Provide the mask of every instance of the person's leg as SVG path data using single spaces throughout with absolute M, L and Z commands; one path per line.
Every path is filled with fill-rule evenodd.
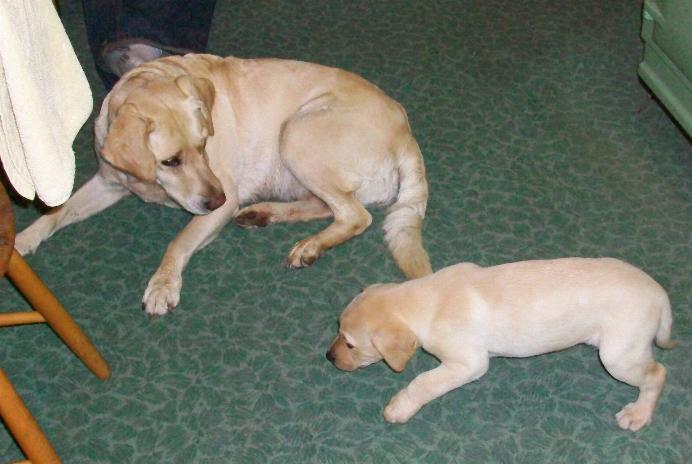
M 206 51 L 207 42 L 216 0 L 197 0 L 193 2 L 186 0 L 82 0 L 89 42 L 97 69 L 107 89 L 111 88 L 122 74 L 137 65 L 166 54 L 180 54 Z

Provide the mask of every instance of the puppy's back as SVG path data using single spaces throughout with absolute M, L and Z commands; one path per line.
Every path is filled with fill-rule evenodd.
M 524 356 L 562 349 L 580 343 L 598 344 L 603 333 L 620 330 L 634 331 L 651 341 L 659 329 L 667 324 L 668 330 L 663 330 L 660 338 L 663 344 L 667 341 L 670 330 L 670 306 L 667 294 L 657 282 L 641 270 L 620 260 L 609 258 L 561 258 L 563 259 L 525 261 L 463 271 L 464 285 L 480 296 L 487 312 L 489 338 L 499 343 L 494 348 L 495 353 L 512 356 Z

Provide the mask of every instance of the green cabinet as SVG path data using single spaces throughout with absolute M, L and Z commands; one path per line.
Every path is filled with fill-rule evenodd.
M 688 134 L 692 137 L 692 0 L 646 0 L 644 4 L 642 27 L 642 37 L 644 41 L 644 56 L 637 73 L 646 84 L 665 106 Z

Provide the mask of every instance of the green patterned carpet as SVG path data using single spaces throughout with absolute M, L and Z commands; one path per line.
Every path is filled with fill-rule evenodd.
M 325 226 L 324 221 L 247 231 L 229 225 L 215 242 L 195 256 L 186 271 L 181 302 L 175 313 L 150 322 L 139 309 L 142 293 L 168 243 L 190 218 L 185 212 L 126 199 L 104 213 L 57 233 L 28 260 L 97 344 L 114 371 L 105 384 L 93 377 L 45 325 L 0 329 L 0 362 L 66 463 L 511 463 L 687 463 L 692 455 L 692 262 L 692 152 L 690 142 L 635 76 L 641 55 L 640 2 L 634 0 L 534 1 L 349 1 L 219 1 L 209 51 L 221 55 L 289 57 L 347 68 L 368 78 L 404 104 L 426 159 L 431 190 L 424 236 L 435 269 L 465 260 L 487 265 L 509 261 L 574 255 L 619 257 L 645 269 L 668 290 L 673 304 L 679 348 L 655 355 L 668 369 L 668 380 L 652 425 L 638 434 L 619 430 L 613 415 L 638 392 L 608 376 L 593 349 L 585 346 L 531 359 L 494 359 L 486 376 L 431 403 L 403 427 L 385 423 L 381 412 L 389 398 L 417 374 L 437 364 L 422 352 L 398 376 L 381 363 L 353 374 L 338 371 L 323 357 L 343 308 L 362 287 L 373 282 L 402 280 L 383 242 L 382 211 L 373 211 L 374 225 L 363 235 L 331 251 L 311 268 L 293 272 L 281 264 L 294 242 Z M 63 19 L 99 102 L 104 95 L 88 51 L 79 2 L 64 2 Z M 90 120 L 75 141 L 79 186 L 95 171 Z M 8 433 L 0 426 L 0 463 L 22 457 Z M 0 283 L 2 308 L 14 309 L 25 305 L 5 280 Z M 19 230 L 38 216 L 36 207 L 16 204 Z

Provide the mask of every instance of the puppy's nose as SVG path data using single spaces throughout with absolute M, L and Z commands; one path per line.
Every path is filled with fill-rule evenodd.
M 222 193 L 214 197 L 213 197 L 206 201 L 205 206 L 208 210 L 212 211 L 218 208 L 223 205 L 226 201 L 226 197 L 224 193 L 222 191 Z
M 326 353 L 326 358 L 332 363 L 334 363 L 335 359 L 331 351 L 331 350 Z

